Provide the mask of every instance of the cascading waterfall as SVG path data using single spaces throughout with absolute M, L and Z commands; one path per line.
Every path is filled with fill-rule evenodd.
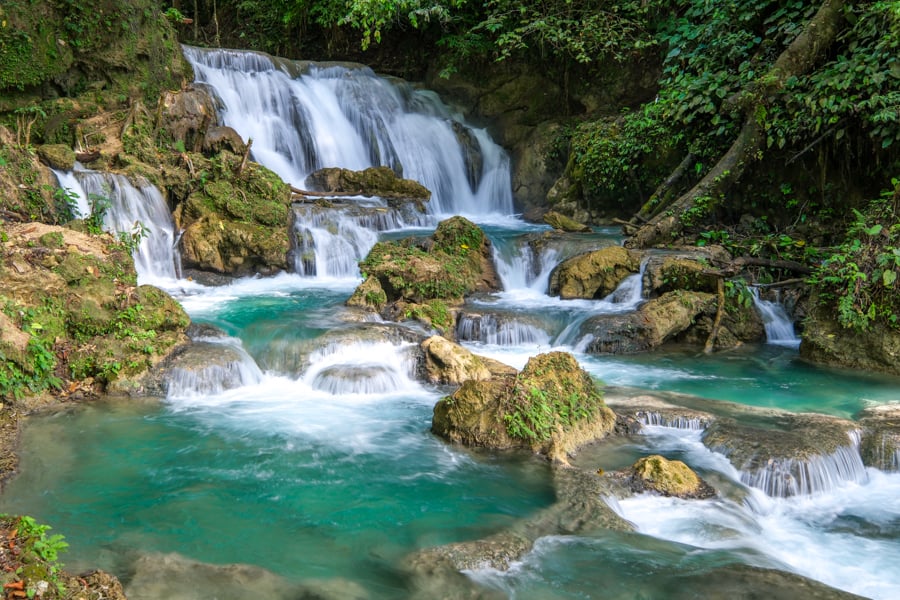
M 412 379 L 415 369 L 415 358 L 409 351 L 412 346 L 408 344 L 373 343 L 360 342 L 349 344 L 330 344 L 312 353 L 309 367 L 301 379 L 313 389 L 337 396 L 346 395 L 368 395 L 383 394 L 407 390 L 418 390 L 420 386 Z
M 178 367 L 171 370 L 167 382 L 167 399 L 196 397 L 220 394 L 227 390 L 260 383 L 263 378 L 263 374 L 253 359 L 243 348 L 240 340 L 233 338 L 204 338 L 200 340 L 195 340 L 192 348 L 195 352 L 204 344 L 211 349 L 214 356 L 225 356 L 226 360 L 214 360 L 192 369 Z
M 419 181 L 433 193 L 427 209 L 431 215 L 461 214 L 475 216 L 513 214 L 508 156 L 482 131 L 471 128 L 452 115 L 434 93 L 413 89 L 409 84 L 378 77 L 368 67 L 288 61 L 258 53 L 185 47 L 183 52 L 194 69 L 197 80 L 210 86 L 221 100 L 223 121 L 246 139 L 253 139 L 253 158 L 299 188 L 311 172 L 321 167 L 339 167 L 357 170 L 386 164 L 404 177 Z
M 668 417 L 656 411 L 640 411 L 635 414 L 639 422 L 646 426 L 663 427 L 685 430 L 696 431 L 702 431 L 707 428 L 708 422 L 702 419 L 696 417 L 692 418 L 682 416 Z
M 87 198 L 94 198 L 105 205 L 104 228 L 116 234 L 141 235 L 141 240 L 133 255 L 140 283 L 176 280 L 180 269 L 180 258 L 176 250 L 176 237 L 172 217 L 162 195 L 157 188 L 142 178 L 135 184 L 123 175 L 90 171 L 80 171 L 75 174 Z
M 750 486 L 761 490 L 771 497 L 785 497 L 807 495 L 832 491 L 849 482 L 865 482 L 868 476 L 859 451 L 860 432 L 850 432 L 850 444 L 839 448 L 831 454 L 817 455 L 802 459 L 787 458 L 783 459 L 772 459 L 763 467 L 750 471 L 741 471 L 741 481 Z
M 69 194 L 70 202 L 70 207 L 75 218 L 85 218 L 91 215 L 91 208 L 86 194 L 74 171 L 63 171 L 51 169 L 57 179 L 60 188 L 64 189 Z M 79 169 L 80 164 L 76 162 L 76 169 Z
M 543 292 L 548 288 L 550 273 L 560 262 L 559 252 L 554 248 L 549 248 L 536 256 L 534 251 L 529 244 L 522 244 L 513 256 L 505 256 L 496 244 L 493 248 L 493 257 L 504 291 L 527 289 Z
M 466 314 L 460 315 L 457 325 L 457 336 L 460 341 L 473 342 L 481 342 L 487 344 L 507 346 L 549 344 L 549 336 L 546 331 L 532 323 L 528 323 L 511 315 L 500 316 L 488 313 L 482 314 Z
M 783 305 L 776 301 L 770 301 L 760 298 L 759 287 L 750 287 L 754 304 L 762 319 L 766 331 L 767 343 L 772 344 L 791 347 L 799 346 L 801 339 L 795 334 L 794 326 Z

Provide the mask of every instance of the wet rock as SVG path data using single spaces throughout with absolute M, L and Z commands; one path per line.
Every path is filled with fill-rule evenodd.
M 805 321 L 800 348 L 800 353 L 803 358 L 814 362 L 842 367 L 900 375 L 900 332 L 878 322 L 872 324 L 867 332 L 861 332 L 841 326 L 837 321 L 835 313 L 817 304 L 817 300 L 812 298 L 809 305 L 813 307 Z
M 243 155 L 246 150 L 246 145 L 238 132 L 229 126 L 214 125 L 208 128 L 203 138 L 202 149 L 203 153 L 209 156 L 217 154 L 223 151 L 227 151 L 237 155 Z
M 450 341 L 440 336 L 432 336 L 421 343 L 425 358 L 424 367 L 426 379 L 432 383 L 459 385 L 469 380 L 485 380 L 497 375 L 502 376 L 515 374 L 516 370 L 498 361 L 484 357 L 477 356 L 461 346 Z
M 593 231 L 590 227 L 572 218 L 555 211 L 550 211 L 543 215 L 544 222 L 557 230 L 568 232 L 576 232 L 585 233 Z
M 178 348 L 168 357 L 144 380 L 143 384 L 148 394 L 160 396 L 208 395 L 221 393 L 226 390 L 257 383 L 261 380 L 262 373 L 253 360 L 238 344 L 240 342 L 228 343 L 230 338 L 224 337 L 219 342 L 197 341 Z
M 553 352 L 532 357 L 518 375 L 501 374 L 484 381 L 468 380 L 452 395 L 439 401 L 435 406 L 432 431 L 443 438 L 466 445 L 499 448 L 529 448 L 562 463 L 567 462 L 567 455 L 582 445 L 602 438 L 611 432 L 615 424 L 615 415 L 605 405 L 596 383 L 569 353 Z
M 832 588 L 824 584 L 793 573 L 744 565 L 730 565 L 699 574 L 686 573 L 679 575 L 678 581 L 667 589 L 666 598 L 681 600 L 700 598 L 712 600 L 752 600 L 763 598 L 770 600 L 794 600 L 802 598 L 806 600 L 862 600 L 860 596 Z
M 197 84 L 192 84 L 178 91 L 164 91 L 160 99 L 158 114 L 158 125 L 161 132 L 174 142 L 180 141 L 183 145 L 183 149 L 191 151 L 199 151 L 203 144 L 208 130 L 211 126 L 217 125 L 217 113 L 215 103 L 207 88 Z
M 780 497 L 808 494 L 833 489 L 847 481 L 864 481 L 866 476 L 858 448 L 858 424 L 834 417 L 815 414 L 798 414 L 772 410 L 755 410 L 740 419 L 720 418 L 710 425 L 704 434 L 703 441 L 706 446 L 727 456 L 732 464 L 741 471 L 741 480 L 746 484 L 761 489 L 771 496 Z
M 866 408 L 859 416 L 859 423 L 863 430 L 860 450 L 864 464 L 873 467 L 886 471 L 900 471 L 900 406 L 892 404 Z
M 510 345 L 533 344 L 549 344 L 550 336 L 547 330 L 547 325 L 540 320 L 539 315 L 525 314 L 518 312 L 480 310 L 475 312 L 464 309 L 458 313 L 457 320 L 456 336 L 461 341 L 477 341 L 493 344 Z
M 371 309 L 377 312 L 384 308 L 387 302 L 387 297 L 378 279 L 374 277 L 367 277 L 354 291 L 350 298 L 346 302 L 346 306 Z
M 477 190 L 480 181 L 483 174 L 483 156 L 480 144 L 476 136 L 469 127 L 455 120 L 451 122 L 454 133 L 463 153 L 463 159 L 466 166 L 467 179 L 470 187 L 473 192 Z
M 713 497 L 717 494 L 714 489 L 704 481 L 689 467 L 685 463 L 675 460 L 669 460 L 659 455 L 653 455 L 639 459 L 628 471 L 628 481 L 633 492 L 638 493 L 650 491 L 666 496 L 672 496 L 684 499 L 701 499 Z
M 651 256 L 647 262 L 644 275 L 645 289 L 650 295 L 660 295 L 669 291 L 678 290 L 696 291 L 712 293 L 717 293 L 717 277 L 710 273 L 711 268 L 709 261 L 679 256 L 663 256 Z
M 612 293 L 625 278 L 639 271 L 640 261 L 639 254 L 618 246 L 612 246 L 571 258 L 562 262 L 550 273 L 549 294 L 566 299 L 578 298 L 589 299 L 600 299 Z
M 121 583 L 117 577 L 103 571 L 97 570 L 82 574 L 76 578 L 70 578 L 66 586 L 69 592 L 75 592 L 75 598 L 86 600 L 127 600 Z
M 679 405 L 655 396 L 639 393 L 637 395 L 625 394 L 618 390 L 607 389 L 605 396 L 606 404 L 613 409 L 619 418 L 630 418 L 638 425 L 637 429 L 645 425 L 670 427 L 680 429 L 701 430 L 707 428 L 716 417 L 711 413 Z
M 74 150 L 66 144 L 46 144 L 37 147 L 37 153 L 43 163 L 54 169 L 65 171 L 72 171 L 76 158 Z
M 348 194 L 367 196 L 376 196 L 384 198 L 405 198 L 426 201 L 431 198 L 431 192 L 418 182 L 400 177 L 389 167 L 382 166 L 368 168 L 362 171 L 356 171 L 338 168 L 324 168 L 314 172 L 307 177 L 305 184 L 312 190 L 331 193 Z
M 694 325 L 698 316 L 706 312 L 715 310 L 716 296 L 707 293 L 675 291 L 643 303 L 637 311 L 623 314 L 601 315 L 587 319 L 580 327 L 580 338 L 590 337 L 585 350 L 593 354 L 627 354 L 647 351 L 660 346 L 666 342 L 674 340 Z

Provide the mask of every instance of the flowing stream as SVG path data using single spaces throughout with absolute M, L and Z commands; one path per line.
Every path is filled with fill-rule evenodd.
M 130 598 L 296 598 L 300 585 L 335 598 L 433 597 L 403 577 L 404 558 L 420 549 L 489 536 L 553 503 L 551 467 L 535 457 L 471 451 L 442 442 L 429 432 L 433 406 L 445 391 L 416 382 L 409 338 L 395 324 L 356 321 L 342 304 L 360 281 L 355 262 L 380 238 L 426 233 L 442 215 L 463 213 L 482 224 L 492 241 L 504 291 L 470 300 L 460 317 L 457 334 L 471 350 L 521 368 L 529 357 L 552 348 L 573 352 L 586 369 L 610 385 L 670 391 L 768 408 L 819 412 L 849 418 L 867 406 L 900 401 L 898 380 L 819 368 L 800 362 L 793 344 L 776 343 L 708 356 L 693 349 L 675 349 L 634 357 L 587 356 L 578 325 L 592 315 L 632 311 L 643 300 L 640 275 L 603 300 L 562 300 L 545 295 L 549 271 L 572 250 L 558 247 L 536 253 L 526 240 L 545 229 L 513 218 L 506 157 L 481 131 L 468 127 L 429 93 L 377 77 L 365 68 L 292 63 L 252 53 L 187 49 L 198 78 L 213 87 L 221 100 L 224 120 L 253 142 L 254 158 L 297 184 L 318 166 L 391 165 L 436 191 L 426 223 L 395 215 L 379 223 L 344 213 L 339 229 L 302 214 L 297 220 L 314 241 L 292 275 L 243 279 L 215 289 L 177 280 L 176 237 L 152 190 L 103 174 L 75 173 L 83 190 L 113 199 L 107 227 L 124 232 L 139 218 L 150 230 L 135 256 L 141 280 L 158 282 L 175 294 L 196 323 L 218 326 L 226 336 L 201 339 L 232 357 L 226 364 L 173 374 L 163 401 L 114 400 L 31 420 L 23 435 L 20 474 L 8 484 L 0 501 L 2 511 L 31 514 L 65 535 L 72 548 L 65 561 L 72 568 L 104 567 L 123 577 Z M 636 531 L 545 537 L 507 572 L 481 568 L 467 573 L 468 580 L 512 599 L 594 598 L 671 598 L 674 590 L 692 590 L 700 597 L 736 597 L 742 569 L 758 566 L 802 575 L 870 598 L 900 598 L 900 475 L 863 468 L 851 438 L 845 455 L 822 459 L 823 485 L 792 495 L 765 491 L 701 443 L 698 423 L 647 426 L 643 433 L 612 444 L 597 461 L 606 470 L 618 469 L 651 452 L 686 461 L 722 491 L 715 500 L 687 501 L 643 495 L 610 504 Z M 616 232 L 599 229 L 579 241 L 595 247 L 619 243 Z M 261 566 L 269 572 L 222 569 L 209 576 L 208 564 Z

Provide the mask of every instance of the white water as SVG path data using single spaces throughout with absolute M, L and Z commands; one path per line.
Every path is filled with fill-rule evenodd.
M 782 304 L 776 301 L 761 300 L 759 293 L 759 288 L 751 287 L 754 305 L 759 313 L 765 327 L 767 343 L 791 347 L 798 347 L 801 341 L 795 332 L 793 323 Z
M 894 536 L 900 519 L 900 504 L 896 500 L 900 491 L 900 474 L 887 474 L 870 469 L 862 481 L 846 480 L 818 494 L 787 498 L 771 498 L 751 488 L 745 501 L 719 497 L 711 500 L 687 501 L 645 494 L 616 503 L 624 517 L 636 525 L 639 531 L 652 536 L 706 549 L 724 549 L 741 552 L 757 565 L 792 571 L 856 594 L 885 600 L 900 597 L 900 571 L 896 567 L 900 558 L 900 546 Z M 711 452 L 700 441 L 701 432 L 660 428 L 647 428 L 648 446 L 655 452 L 679 453 L 681 458 L 696 468 L 714 471 L 740 486 L 740 474 L 720 455 Z M 884 531 L 885 536 L 871 535 L 871 529 Z
M 179 263 L 173 220 L 166 203 L 159 190 L 145 180 L 139 180 L 136 184 L 123 175 L 90 171 L 78 171 L 75 175 L 88 198 L 107 204 L 103 221 L 105 229 L 116 234 L 132 235 L 140 233 L 143 227 L 144 234 L 133 255 L 140 284 L 157 283 L 163 285 L 178 278 Z
M 414 89 L 407 84 L 378 77 L 368 67 L 291 62 L 256 53 L 184 47 L 184 54 L 194 69 L 197 80 L 210 85 L 222 102 L 222 119 L 246 140 L 253 138 L 253 158 L 299 188 L 309 174 L 320 167 L 340 167 L 357 170 L 386 164 L 406 178 L 417 180 L 433 193 L 427 208 L 432 215 L 508 215 L 513 213 L 508 156 L 482 131 L 471 128 L 450 113 L 434 93 Z M 480 155 L 480 170 L 470 157 Z M 465 148 L 459 141 L 466 141 L 472 148 Z
M 83 219 L 91 215 L 91 208 L 86 194 L 74 171 L 60 171 L 55 169 L 51 169 L 58 181 L 59 187 L 67 191 L 74 202 L 70 202 L 70 206 L 74 217 Z M 76 162 L 76 170 L 80 169 L 80 164 Z
M 167 380 L 167 398 L 171 399 L 220 394 L 227 390 L 261 383 L 263 375 L 256 363 L 243 348 L 240 339 L 224 337 L 196 339 L 193 341 L 227 346 L 235 358 L 222 364 L 210 364 L 198 369 L 175 368 L 170 371 Z

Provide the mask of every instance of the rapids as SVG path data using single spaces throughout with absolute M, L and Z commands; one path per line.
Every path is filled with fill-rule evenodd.
M 23 435 L 21 471 L 0 496 L 0 510 L 31 514 L 65 535 L 71 546 L 70 568 L 107 568 L 123 578 L 130 598 L 159 598 L 146 582 L 163 576 L 145 571 L 149 556 L 222 565 L 244 562 L 270 570 L 288 586 L 322 581 L 342 584 L 341 598 L 428 597 L 403 575 L 404 557 L 422 548 L 487 537 L 554 502 L 549 466 L 537 458 L 465 450 L 436 439 L 429 431 L 433 405 L 445 391 L 416 382 L 409 342 L 348 318 L 343 303 L 360 281 L 356 263 L 378 239 L 426 232 L 444 215 L 463 214 L 483 225 L 492 241 L 504 291 L 470 300 L 459 321 L 457 335 L 473 351 L 521 368 L 529 357 L 552 348 L 573 352 L 586 369 L 610 385 L 674 391 L 721 401 L 851 417 L 867 406 L 900 401 L 897 379 L 841 372 L 799 362 L 794 333 L 770 333 L 770 344 L 707 357 L 693 349 L 672 349 L 644 356 L 600 357 L 585 355 L 577 324 L 594 314 L 631 311 L 643 300 L 640 275 L 603 300 L 563 300 L 546 296 L 548 272 L 567 254 L 558 248 L 535 254 L 526 238 L 545 229 L 514 218 L 507 157 L 485 132 L 469 126 L 430 93 L 379 77 L 364 67 L 288 62 L 255 53 L 185 48 L 199 80 L 213 87 L 221 102 L 223 120 L 253 142 L 254 158 L 296 185 L 317 167 L 388 164 L 435 191 L 426 222 L 414 222 L 394 213 L 377 223 L 343 214 L 337 226 L 299 215 L 297 226 L 311 235 L 294 274 L 243 279 L 218 288 L 178 280 L 177 236 L 155 190 L 115 176 L 82 171 L 59 175 L 62 186 L 80 186 L 78 197 L 108 197 L 107 228 L 128 233 L 138 219 L 149 229 L 135 256 L 141 282 L 152 282 L 174 293 L 195 322 L 219 327 L 227 337 L 203 341 L 228 347 L 229 361 L 177 374 L 161 402 L 110 401 L 31 420 Z M 591 468 L 618 469 L 651 452 L 685 461 L 716 486 L 720 497 L 698 502 L 643 496 L 608 502 L 636 531 L 545 537 L 507 572 L 481 568 L 467 573 L 469 581 L 511 598 L 531 599 L 612 597 L 668 598 L 674 588 L 730 598 L 746 570 L 759 567 L 803 575 L 839 589 L 877 599 L 900 598 L 900 475 L 862 467 L 851 439 L 846 454 L 823 457 L 817 468 L 830 483 L 784 498 L 764 482 L 754 482 L 700 442 L 703 423 L 649 418 L 642 434 L 621 439 L 600 450 Z M 616 232 L 600 230 L 572 237 L 595 247 L 619 243 Z M 196 599 L 216 594 L 199 579 L 191 579 Z M 783 306 L 756 304 L 784 326 Z M 255 598 L 298 597 L 273 588 Z M 246 584 L 236 584 L 228 598 L 247 593 Z

